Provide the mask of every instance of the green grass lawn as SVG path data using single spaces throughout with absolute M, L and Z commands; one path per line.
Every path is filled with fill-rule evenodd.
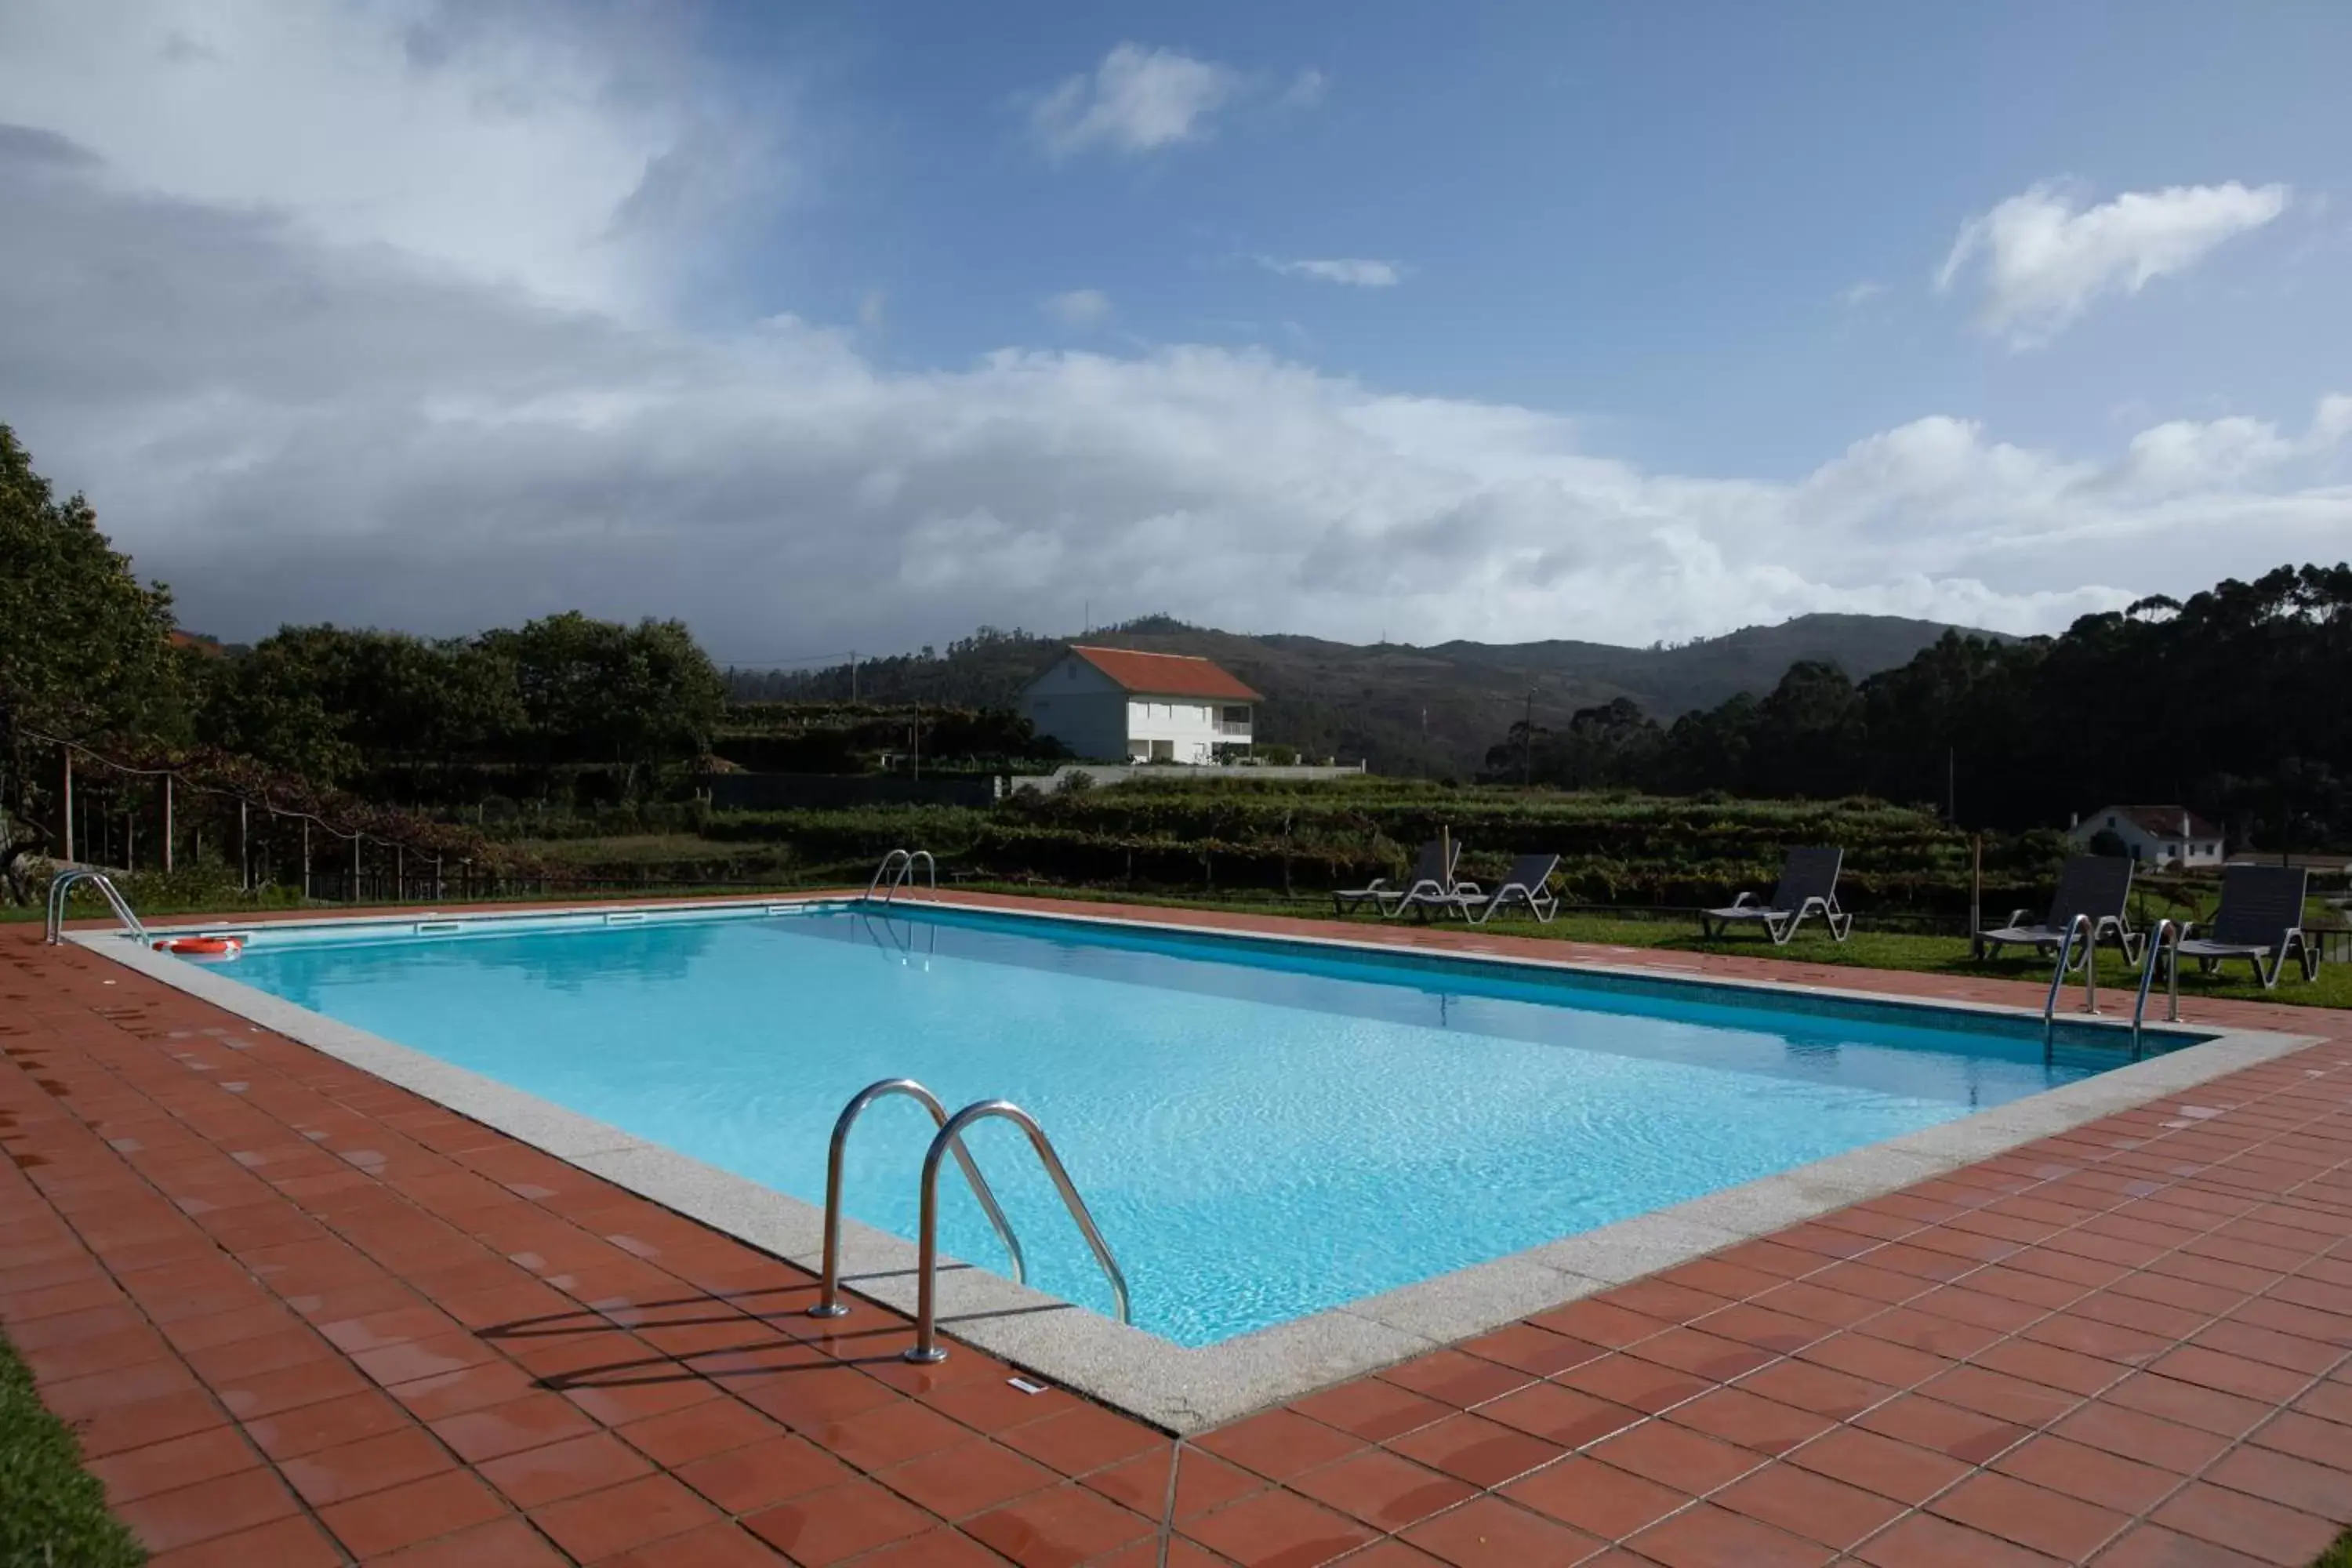
M 107 1512 L 101 1484 L 81 1468 L 73 1434 L 41 1405 L 27 1369 L 5 1340 L 0 1338 L 0 1563 L 9 1568 L 126 1568 L 146 1562 L 146 1555 L 124 1527 Z
M 1496 933 L 1650 949 L 1738 954 L 1788 962 L 2012 979 L 2047 985 L 2053 964 L 2027 950 L 2011 948 L 1997 960 L 1972 961 L 1967 938 L 1873 931 L 1859 923 L 1846 942 L 1834 942 L 1816 921 L 1786 946 L 1775 947 L 1756 930 L 1709 942 L 1700 938 L 1696 921 L 1565 912 L 1548 925 L 1521 914 L 1502 916 L 1484 930 Z M 2290 965 L 2275 991 L 2265 994 L 2242 962 L 2210 979 L 2186 964 L 2181 974 L 2181 995 L 2239 998 L 2335 1007 L 2352 1007 L 2352 964 L 2323 964 L 2315 983 L 2303 983 L 2300 969 Z M 1294 897 L 1248 893 L 1216 900 L 975 882 L 962 885 L 977 889 L 1095 900 L 1329 919 L 1333 909 L 1328 895 Z M 2138 978 L 2112 946 L 2101 949 L 2098 966 L 2103 1009 L 2114 1012 L 2117 994 L 2126 1014 Z M 2079 1005 L 2080 979 L 2070 979 L 2067 1006 Z M 1369 913 L 1350 918 L 1367 926 L 1377 923 Z M 2151 1012 L 2160 1016 L 2160 1003 L 2151 1000 Z
M 2352 1531 L 2347 1531 L 2312 1564 L 2312 1568 L 2352 1568 Z

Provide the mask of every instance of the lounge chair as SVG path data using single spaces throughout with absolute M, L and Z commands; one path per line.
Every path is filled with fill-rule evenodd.
M 1733 922 L 1760 921 L 1775 945 L 1787 943 L 1807 916 L 1817 913 L 1824 919 L 1834 940 L 1843 942 L 1850 933 L 1853 917 L 1840 909 L 1834 895 L 1843 851 L 1838 847 L 1815 847 L 1790 849 L 1773 897 L 1769 903 L 1758 903 L 1750 892 L 1741 891 L 1731 906 L 1701 911 L 1702 934 L 1709 940 L 1725 935 Z
M 1457 913 L 1472 923 L 1483 925 L 1504 908 L 1516 903 L 1524 905 L 1541 922 L 1548 923 L 1557 912 L 1559 900 L 1545 891 L 1546 884 L 1559 862 L 1559 855 L 1538 853 L 1517 856 L 1503 879 L 1490 895 L 1476 881 L 1459 881 L 1450 893 L 1416 895 L 1407 900 L 1407 906 L 1423 911 L 1433 909 Z
M 2212 974 L 2227 958 L 2246 958 L 2265 989 L 2274 988 L 2290 952 L 2298 957 L 2305 982 L 2315 979 L 2320 954 L 2301 929 L 2308 882 L 2307 868 L 2273 866 L 2225 866 L 2221 900 L 2208 937 L 2187 936 L 2178 944 L 2180 957 L 2198 959 L 2201 972 Z
M 1422 846 L 1413 869 L 1402 887 L 1392 885 L 1386 878 L 1377 879 L 1363 889 L 1333 891 L 1335 912 L 1344 915 L 1351 906 L 1370 902 L 1384 918 L 1400 913 L 1408 900 L 1417 895 L 1443 896 L 1454 891 L 1454 873 L 1463 847 L 1459 840 L 1432 840 Z
M 1976 958 L 1995 957 L 2007 943 L 2031 944 L 2046 958 L 2062 949 L 2077 918 L 2087 916 L 2093 923 L 2092 943 L 2113 938 L 2129 965 L 2139 963 L 2141 938 L 2129 929 L 2126 905 L 2136 863 L 2123 857 L 2084 855 L 2072 857 L 2064 863 L 2046 917 L 2038 924 L 2031 923 L 2031 910 L 2016 908 L 2000 927 L 1976 932 L 1972 943 Z M 2069 962 L 2076 968 L 2087 955 L 2087 948 Z

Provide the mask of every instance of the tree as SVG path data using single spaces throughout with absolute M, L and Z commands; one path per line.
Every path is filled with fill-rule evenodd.
M 473 639 L 428 640 L 403 633 L 321 626 L 283 627 L 240 658 L 224 662 L 207 682 L 201 711 L 204 735 L 214 743 L 326 784 L 344 782 L 363 767 L 393 761 L 450 761 L 499 745 L 524 726 L 512 663 Z
M 1903 666 L 1876 673 L 1856 688 L 1834 666 L 1797 663 L 1761 701 L 1747 694 L 1676 720 L 1639 781 L 1655 790 L 1824 797 L 1864 794 L 1898 801 L 1941 801 L 1956 775 L 1958 817 L 1975 826 L 2022 828 L 2064 821 L 2070 814 L 2119 801 L 2178 803 L 2224 823 L 2238 844 L 2318 850 L 2352 846 L 2352 565 L 2280 567 L 2251 582 L 2226 581 L 2181 601 L 2150 596 L 2120 612 L 2081 616 L 2062 636 L 2015 640 L 1948 634 Z M 1532 742 L 1538 777 L 1578 779 L 1566 738 L 1538 731 Z M 1517 760 L 1528 737 L 1517 727 L 1494 754 Z
M 89 742 L 130 731 L 168 740 L 184 734 L 186 719 L 184 663 L 171 644 L 174 625 L 169 592 L 160 584 L 142 584 L 97 526 L 95 513 L 79 493 L 59 501 L 10 428 L 0 424 L 0 880 L 17 902 L 27 899 L 22 860 L 51 842 L 57 805 L 50 779 L 57 751 L 26 731 Z
M 1590 789 L 1644 782 L 1654 772 L 1665 734 L 1632 700 L 1621 696 L 1607 703 L 1576 710 L 1564 731 L 1520 721 L 1512 725 L 1504 742 L 1489 749 L 1485 762 L 1487 778 L 1512 783 L 1524 776 L 1540 783 L 1572 789 Z
M 522 628 L 488 633 L 479 641 L 483 650 L 512 664 L 526 734 L 549 761 L 603 761 L 624 765 L 626 787 L 635 790 L 640 773 L 665 763 L 690 760 L 707 752 L 726 701 L 726 682 L 682 622 L 646 619 L 633 627 L 569 612 L 529 622 Z

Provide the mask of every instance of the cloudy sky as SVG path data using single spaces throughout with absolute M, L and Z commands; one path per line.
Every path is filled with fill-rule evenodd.
M 1814 610 L 1895 612 L 2033 631 L 2137 597 L 2352 550 L 2352 8 L 2337 5 L 1627 6 L 897 4 L 856 8 L 508 0 L 11 0 L 0 12 L 0 416 L 180 600 L 184 623 L 237 638 L 321 617 L 450 633 L 561 608 L 687 617 L 720 657 L 750 663 L 944 640 L 983 622 L 1055 632 L 1154 610 L 1230 627 L 1397 640 L 1688 637 Z

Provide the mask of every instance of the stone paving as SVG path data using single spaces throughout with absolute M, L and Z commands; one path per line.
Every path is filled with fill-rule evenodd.
M 2321 1045 L 1440 1351 L 1181 1442 L 1058 1390 L 1023 1393 L 1010 1367 L 966 1345 L 933 1370 L 903 1364 L 904 1320 L 867 1305 L 839 1332 L 806 1317 L 810 1276 L 412 1094 L 89 953 L 10 925 L 0 942 L 0 1322 L 160 1568 L 212 1564 L 1049 1565 L 1719 1564 L 2306 1564 L 2352 1517 L 2352 1015 L 2256 1004 L 2190 1003 L 2191 1020 L 2320 1036 Z M 2031 1005 L 2026 985 L 1384 927 L 1386 939 Z M 1153 909 L 1147 918 L 1313 929 Z

